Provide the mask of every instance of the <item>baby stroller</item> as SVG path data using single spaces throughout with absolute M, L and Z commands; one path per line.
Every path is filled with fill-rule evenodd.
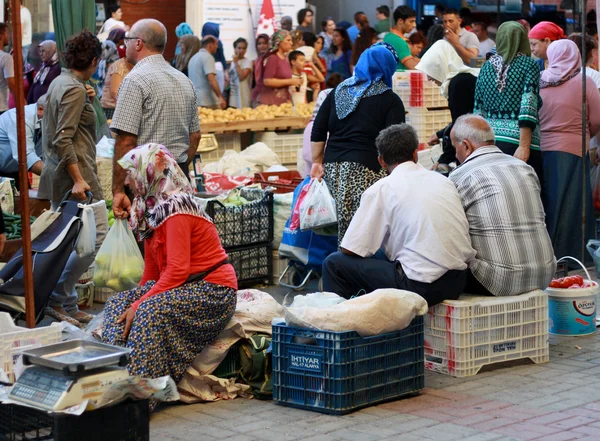
M 32 242 L 33 277 L 34 285 L 35 311 L 36 323 L 43 319 L 43 312 L 75 246 L 82 225 L 81 217 L 83 210 L 77 206 L 82 203 L 89 204 L 92 199 L 92 194 L 87 192 L 88 201 L 80 201 L 70 200 L 71 191 L 69 191 L 62 200 L 56 213 L 46 212 L 32 225 L 32 229 L 36 230 L 40 220 L 42 230 Z M 24 318 L 25 311 L 23 253 L 21 248 L 0 271 L 0 311 L 8 312 L 15 321 Z M 32 237 L 38 232 L 32 231 Z
M 320 278 L 322 273 L 322 264 L 326 257 L 337 250 L 337 235 L 333 236 L 316 234 L 313 230 L 302 231 L 298 228 L 294 229 L 290 228 L 292 217 L 287 220 L 283 234 L 281 244 L 279 248 L 279 256 L 291 259 L 279 279 L 279 284 L 285 287 L 295 290 L 302 290 L 312 277 Z M 311 178 L 307 177 L 294 191 L 292 203 L 292 208 L 296 207 L 302 188 L 309 183 Z

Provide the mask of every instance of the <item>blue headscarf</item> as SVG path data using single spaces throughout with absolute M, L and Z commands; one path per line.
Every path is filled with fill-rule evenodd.
M 393 74 L 395 73 L 398 62 L 398 57 L 393 47 L 386 43 L 376 43 L 365 51 L 360 57 L 357 64 L 354 69 L 354 73 L 352 77 L 344 81 L 336 88 L 335 93 L 336 112 L 339 119 L 343 119 L 356 110 L 361 99 L 367 97 L 379 95 L 391 89 Z
M 193 35 L 193 31 L 190 26 L 186 22 L 182 22 L 177 26 L 175 31 L 178 38 L 180 38 L 185 35 Z
M 201 34 L 203 38 L 208 35 L 214 36 L 215 38 L 219 39 L 220 33 L 220 26 L 218 23 L 210 22 L 206 22 L 203 26 Z M 218 42 L 218 48 L 216 53 L 214 56 L 216 62 L 221 62 L 225 70 L 227 70 L 227 65 L 222 44 L 220 40 Z
M 181 22 L 176 28 L 175 32 L 178 39 L 185 35 L 194 35 L 193 32 L 192 28 L 185 22 Z M 181 46 L 179 40 L 176 45 L 175 54 L 176 55 L 180 55 L 181 51 Z

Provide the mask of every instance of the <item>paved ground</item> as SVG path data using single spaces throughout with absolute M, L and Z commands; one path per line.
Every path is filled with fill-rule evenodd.
M 426 388 L 419 396 L 375 406 L 344 416 L 331 416 L 279 406 L 272 402 L 242 399 L 195 405 L 173 405 L 162 408 L 153 415 L 151 422 L 151 440 L 179 440 L 278 441 L 297 440 L 326 441 L 429 440 L 448 441 L 541 440 L 545 441 L 600 440 L 600 334 L 587 337 L 551 337 L 551 363 L 536 365 L 528 361 L 494 366 L 464 380 L 427 372 L 426 377 Z M 276 297 L 281 298 L 282 290 L 268 289 Z

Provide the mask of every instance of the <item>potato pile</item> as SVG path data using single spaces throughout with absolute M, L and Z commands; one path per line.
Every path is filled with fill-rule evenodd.
M 231 108 L 224 110 L 216 110 L 200 107 L 198 109 L 198 114 L 202 123 L 223 123 L 236 121 L 267 120 L 276 117 L 296 116 L 307 117 L 311 117 L 315 103 L 303 104 L 296 105 L 296 115 L 294 115 L 294 111 L 290 103 L 286 103 L 279 106 L 271 106 L 261 105 L 254 109 L 250 108 L 239 109 Z

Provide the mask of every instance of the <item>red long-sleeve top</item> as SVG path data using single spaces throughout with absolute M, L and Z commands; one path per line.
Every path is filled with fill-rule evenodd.
M 226 259 L 227 255 L 221 244 L 216 227 L 209 221 L 199 217 L 185 214 L 179 214 L 169 218 L 153 232 L 153 236 L 145 240 L 145 267 L 140 286 L 151 280 L 157 281 L 149 292 L 131 305 L 135 311 L 144 300 L 155 295 L 175 288 L 184 284 L 190 275 L 201 273 L 215 266 Z M 233 265 L 228 264 L 220 267 L 206 276 L 205 281 L 214 284 L 228 287 L 237 290 L 237 279 Z

